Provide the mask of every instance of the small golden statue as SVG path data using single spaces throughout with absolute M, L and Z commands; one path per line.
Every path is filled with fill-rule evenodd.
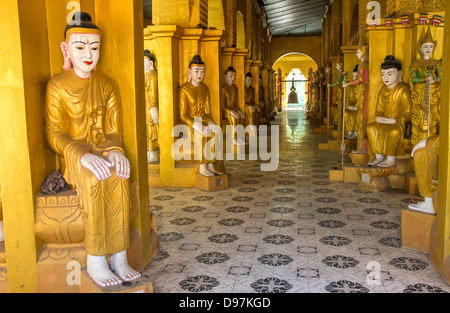
M 180 87 L 179 97 L 180 105 L 180 121 L 189 127 L 192 135 L 191 137 L 194 142 L 194 148 L 200 150 L 201 148 L 201 157 L 199 161 L 199 174 L 206 176 L 222 175 L 223 173 L 216 170 L 214 166 L 215 161 L 211 156 L 203 154 L 209 133 L 213 136 L 218 126 L 214 121 L 211 113 L 210 94 L 208 87 L 203 82 L 205 74 L 205 64 L 199 55 L 195 55 L 190 62 L 188 72 L 188 81 Z M 201 146 L 196 147 L 195 134 L 202 137 Z
M 158 97 L 158 76 L 157 71 L 154 66 L 155 64 L 155 56 L 148 50 L 144 50 L 145 81 L 146 114 L 147 128 L 147 147 L 148 151 L 147 155 L 148 163 L 157 162 L 159 159 L 158 154 L 159 146 L 158 142 L 159 122 Z
M 68 24 L 65 30 L 65 41 L 60 44 L 64 57 L 64 72 L 56 75 L 48 82 L 46 96 L 46 126 L 48 142 L 51 148 L 59 155 L 65 180 L 77 191 L 85 220 L 85 246 L 87 253 L 87 271 L 95 283 L 102 287 L 114 286 L 126 281 L 131 281 L 140 277 L 140 273 L 132 269 L 128 264 L 126 251 L 130 244 L 130 164 L 124 153 L 121 131 L 122 127 L 120 95 L 115 82 L 99 72 L 94 70 L 100 57 L 101 30 L 93 23 L 89 13 L 77 12 L 72 20 L 81 22 Z M 111 255 L 111 269 L 106 259 L 106 255 Z
M 439 122 L 440 118 L 440 98 L 442 62 L 431 57 L 436 47 L 436 41 L 433 40 L 429 27 L 426 35 L 422 41 L 420 47 L 422 58 L 412 62 L 410 68 L 410 82 L 412 102 L 412 112 L 411 120 L 412 124 L 411 131 L 411 143 L 415 145 L 422 140 L 438 133 Z
M 233 128 L 233 134 L 237 125 L 244 125 L 245 121 L 245 115 L 240 108 L 238 102 L 238 94 L 239 90 L 235 84 L 236 78 L 236 70 L 230 66 L 225 72 L 225 79 L 226 83 L 222 87 L 222 100 L 223 116 Z M 246 143 L 242 142 L 242 138 L 233 138 L 234 145 L 235 144 L 241 145 Z
M 396 163 L 396 156 L 404 154 L 403 140 L 405 132 L 406 124 L 410 121 L 411 115 L 411 95 L 409 85 L 405 83 L 401 82 L 402 74 L 402 65 L 394 56 L 390 55 L 385 58 L 385 62 L 381 66 L 381 74 L 384 85 L 381 90 L 378 97 L 376 109 L 376 117 L 375 121 L 367 126 L 368 143 L 370 151 L 375 154 L 375 159 L 368 164 L 372 166 L 377 165 L 381 167 L 393 167 Z
M 348 85 L 349 92 L 349 100 L 346 104 L 345 115 L 345 129 L 347 133 L 347 139 L 357 139 L 357 125 L 356 120 L 357 122 L 358 106 L 357 89 L 356 85 Z M 356 65 L 353 71 L 353 81 L 356 80 L 358 73 L 358 65 Z

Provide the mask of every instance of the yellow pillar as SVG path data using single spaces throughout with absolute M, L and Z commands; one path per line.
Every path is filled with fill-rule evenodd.
M 102 30 L 102 53 L 99 63 L 99 70 L 111 76 L 117 82 L 121 95 L 123 127 L 123 135 L 124 149 L 131 166 L 132 194 L 134 191 L 138 202 L 134 204 L 139 210 L 138 216 L 133 225 L 137 232 L 130 248 L 129 259 L 130 265 L 141 272 L 158 252 L 158 242 L 154 240 L 156 235 L 151 228 L 151 217 L 149 209 L 149 192 L 146 150 L 146 132 L 141 130 L 146 128 L 144 82 L 144 64 L 143 53 L 144 49 L 143 30 L 143 1 L 129 0 L 115 1 L 113 6 L 110 0 L 95 0 L 95 19 L 98 25 Z
M 259 60 L 254 60 L 250 66 L 250 73 L 251 73 L 253 77 L 252 86 L 254 87 L 255 91 L 255 103 L 258 104 L 259 104 L 259 81 L 260 69 L 262 65 L 261 61 Z
M 264 100 L 268 101 L 268 67 L 266 66 L 262 66 L 260 72 L 263 82 L 262 80 L 262 85 L 264 88 Z
M 443 58 L 443 73 L 441 97 L 441 105 L 440 138 L 441 144 L 439 160 L 439 173 L 438 202 L 436 210 L 437 218 L 435 226 L 432 230 L 430 250 L 430 258 L 435 267 L 443 276 L 450 285 L 450 118 L 450 90 L 448 87 L 450 84 L 450 62 L 449 58 Z M 443 51 L 449 51 L 450 47 L 450 42 L 448 34 L 444 39 L 443 46 Z M 450 32 L 450 24 L 445 24 L 445 33 Z M 450 16 L 450 5 L 446 6 L 446 16 Z
M 369 82 L 368 108 L 367 119 L 367 125 L 374 121 L 375 117 L 376 105 L 379 92 L 383 84 L 381 76 L 381 64 L 384 63 L 385 56 L 393 54 L 394 50 L 393 31 L 385 27 L 370 28 L 368 30 L 369 54 L 369 73 L 370 77 Z M 379 44 L 381 42 L 384 44 Z
M 2 197 L 4 221 L 6 261 L 9 292 L 38 292 L 37 266 L 37 244 L 34 229 L 34 218 L 35 196 L 39 193 L 41 185 L 46 176 L 55 170 L 55 158 L 47 144 L 44 128 L 44 110 L 45 86 L 50 77 L 50 69 L 47 30 L 46 5 L 44 0 L 30 1 L 4 0 L 0 12 L 3 27 L 0 36 L 5 49 L 0 60 L 0 71 L 2 75 L 0 86 L 0 92 L 2 96 L 3 108 L 0 118 L 0 132 L 5 135 L 0 137 L 0 183 L 2 187 Z
M 233 55 L 233 66 L 236 71 L 236 81 L 235 83 L 239 91 L 238 100 L 239 98 L 239 106 L 242 111 L 245 112 L 245 74 L 247 73 L 245 70 L 245 57 L 249 50 L 242 48 L 237 48 Z

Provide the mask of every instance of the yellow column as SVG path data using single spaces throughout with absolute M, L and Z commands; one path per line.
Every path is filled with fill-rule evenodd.
M 380 26 L 375 28 L 368 27 L 369 57 L 369 87 L 367 124 L 373 122 L 375 118 L 376 104 L 379 92 L 383 83 L 381 77 L 381 64 L 383 63 L 386 56 L 394 53 L 393 30 Z M 381 42 L 384 44 L 379 44 Z
M 248 51 L 247 49 L 239 48 L 237 48 L 233 55 L 233 67 L 235 68 L 236 72 L 236 81 L 235 83 L 239 91 L 239 106 L 240 108 L 244 113 L 245 109 L 245 74 L 248 72 L 245 72 L 245 56 L 247 55 Z
M 436 210 L 437 218 L 435 228 L 432 229 L 431 239 L 430 258 L 433 264 L 450 285 L 450 118 L 450 91 L 448 87 L 450 83 L 450 62 L 449 58 L 443 58 L 443 76 L 442 83 L 443 87 L 441 93 L 441 103 L 440 140 L 441 144 L 439 162 L 439 171 L 438 202 Z M 443 51 L 449 51 L 450 47 L 450 41 L 448 36 L 444 36 Z M 446 16 L 450 16 L 450 7 L 448 4 L 445 12 Z M 445 33 L 450 32 L 450 24 L 445 24 Z
M 262 66 L 260 72 L 261 75 L 263 80 L 262 85 L 264 88 L 264 98 L 267 102 L 268 98 L 268 90 L 269 92 L 268 85 L 268 67 L 266 66 Z
M 148 175 L 146 151 L 146 132 L 141 130 L 146 128 L 144 82 L 144 63 L 143 54 L 144 48 L 143 31 L 143 1 L 129 0 L 115 1 L 113 6 L 110 0 L 95 0 L 96 22 L 102 30 L 102 54 L 99 64 L 99 70 L 111 76 L 117 83 L 121 93 L 123 128 L 123 139 L 125 151 L 131 165 L 131 174 L 132 188 L 137 198 L 135 205 L 139 211 L 137 218 L 134 222 L 133 227 L 138 233 L 132 242 L 129 253 L 129 264 L 141 272 L 157 253 L 158 243 L 151 228 L 151 217 L 149 209 L 149 196 Z
M 34 228 L 34 219 L 35 197 L 40 191 L 41 185 L 46 176 L 55 170 L 55 158 L 47 144 L 44 128 L 44 112 L 45 86 L 50 77 L 50 70 L 48 46 L 46 9 L 45 0 L 30 1 L 4 0 L 0 12 L 3 28 L 0 34 L 1 41 L 5 48 L 0 61 L 0 70 L 1 75 L 0 90 L 3 104 L 0 119 L 0 132 L 5 135 L 0 136 L 0 183 L 2 187 L 2 197 L 4 221 L 6 261 L 9 292 L 38 292 L 37 267 L 37 245 Z
M 255 103 L 258 104 L 259 104 L 259 81 L 260 69 L 262 65 L 261 61 L 259 60 L 254 60 L 250 66 L 250 73 L 251 73 L 253 77 L 252 86 L 254 87 L 255 91 Z
M 219 74 L 219 76 L 223 76 L 224 75 L 226 70 L 229 66 L 233 66 L 234 68 L 233 61 L 233 55 L 236 50 L 236 48 L 230 47 L 225 47 L 222 49 L 221 58 L 221 68 Z
M 221 87 L 224 81 L 224 76 L 221 72 L 221 61 L 220 54 L 221 56 L 220 41 L 224 32 L 221 30 L 205 30 L 204 33 L 201 44 L 202 58 L 206 65 L 207 71 L 206 69 L 204 82 L 209 88 L 210 93 L 211 109 L 214 121 L 219 125 L 222 119 L 222 112 L 220 104 L 221 92 Z

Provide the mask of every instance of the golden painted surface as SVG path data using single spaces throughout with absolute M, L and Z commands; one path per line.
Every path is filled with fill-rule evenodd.
M 411 119 L 411 95 L 409 85 L 405 83 L 399 83 L 392 89 L 387 88 L 387 86 L 383 86 L 379 94 L 376 111 L 376 116 L 379 117 L 395 118 L 395 124 L 391 125 L 374 122 L 367 126 L 368 145 L 372 153 L 393 156 L 404 154 L 403 140 L 405 131 L 406 123 Z
M 346 104 L 345 119 L 345 130 L 348 131 L 356 131 L 357 129 L 357 123 L 356 123 L 358 111 L 356 110 L 351 110 L 347 107 L 352 106 L 358 107 L 357 106 L 358 101 L 357 94 L 357 87 L 354 85 L 350 85 L 347 87 L 347 91 L 349 94 L 349 100 Z
M 245 121 L 245 126 L 252 125 L 258 125 L 259 123 L 259 114 L 257 111 L 253 112 L 250 108 L 250 106 L 258 106 L 255 102 L 255 91 L 254 87 L 250 86 L 249 87 L 245 87 L 245 116 L 246 114 Z
M 89 78 L 84 80 L 77 77 L 73 69 L 54 76 L 47 85 L 46 108 L 47 133 L 48 141 L 53 150 L 59 155 L 65 167 L 63 173 L 67 182 L 76 188 L 85 218 L 85 228 L 86 232 L 85 243 L 87 252 L 92 255 L 104 255 L 116 253 L 127 249 L 129 245 L 129 213 L 130 209 L 129 188 L 129 181 L 117 177 L 112 169 L 113 176 L 103 181 L 98 181 L 92 172 L 81 165 L 80 160 L 85 153 L 90 153 L 102 156 L 113 150 L 122 150 L 120 96 L 114 82 L 97 72 L 93 72 Z

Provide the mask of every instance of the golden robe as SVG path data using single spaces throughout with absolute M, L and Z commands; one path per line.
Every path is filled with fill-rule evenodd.
M 234 127 L 240 124 L 242 124 L 245 122 L 241 118 L 237 118 L 230 114 L 231 111 L 240 112 L 241 110 L 238 104 L 238 90 L 237 86 L 233 84 L 232 86 L 228 85 L 229 84 L 224 84 L 221 91 L 223 111 L 223 116 L 228 122 L 228 123 Z
M 157 151 L 159 146 L 158 143 L 158 137 L 159 127 L 154 122 L 150 110 L 152 108 L 158 108 L 158 86 L 157 82 L 158 76 L 156 70 L 151 70 L 146 74 L 145 81 L 146 107 L 147 134 L 147 146 L 149 149 L 149 151 Z
M 181 122 L 189 127 L 191 132 L 191 139 L 196 143 L 195 139 L 196 133 L 193 128 L 194 118 L 198 118 L 201 117 L 203 126 L 208 126 L 209 121 L 214 121 L 211 113 L 210 94 L 208 87 L 202 83 L 197 87 L 188 82 L 181 86 L 179 91 L 180 111 L 180 118 Z M 202 145 L 194 146 L 194 149 L 202 149 L 201 154 L 202 158 L 199 161 L 200 164 L 214 163 L 214 160 L 207 160 L 203 153 L 203 149 L 208 140 L 207 137 L 202 136 Z M 215 136 L 212 133 L 212 138 Z
M 251 112 L 250 106 L 253 106 L 258 107 L 255 102 L 255 89 L 251 86 L 247 87 L 245 87 L 245 116 L 246 114 L 245 126 L 252 125 L 259 126 L 260 112 L 254 111 L 256 112 Z
M 428 138 L 426 144 L 425 148 L 417 150 L 414 155 L 414 166 L 415 172 L 417 179 L 418 187 L 420 195 L 424 197 L 432 198 L 434 192 L 437 188 L 439 156 L 439 136 L 433 136 Z
M 265 105 L 265 90 L 263 86 L 259 86 L 259 107 L 261 111 L 260 116 L 263 118 L 267 118 L 267 109 L 268 109 Z
M 111 169 L 113 176 L 103 181 L 98 181 L 92 172 L 81 165 L 80 159 L 85 153 L 90 153 L 105 157 L 110 151 L 117 150 L 122 151 L 120 95 L 114 82 L 98 72 L 92 72 L 89 79 L 79 79 L 73 70 L 69 70 L 54 76 L 47 85 L 46 100 L 46 125 L 47 137 L 50 147 L 60 156 L 62 171 L 65 179 L 77 192 L 85 220 L 85 246 L 88 254 L 99 256 L 116 253 L 128 249 L 130 237 L 129 229 L 131 205 L 129 187 L 129 179 L 125 180 L 117 177 L 115 171 Z
M 357 122 L 356 124 L 358 111 L 357 110 L 353 111 L 348 109 L 349 106 L 353 106 L 357 107 L 358 103 L 357 94 L 357 86 L 353 85 L 349 85 L 347 88 L 349 91 L 349 101 L 347 102 L 345 114 L 345 130 L 348 132 L 353 131 L 357 131 Z
M 410 121 L 411 115 L 411 95 L 409 85 L 403 82 L 396 84 L 398 85 L 391 90 L 384 85 L 378 97 L 376 111 L 376 117 L 380 117 L 395 118 L 395 124 L 391 125 L 378 123 L 375 121 L 367 126 L 367 132 L 369 148 L 372 153 L 386 155 L 395 156 L 404 154 L 404 148 L 403 141 L 406 124 Z

